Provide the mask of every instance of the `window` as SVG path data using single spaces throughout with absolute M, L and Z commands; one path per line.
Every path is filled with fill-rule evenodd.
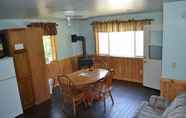
M 99 50 L 100 54 L 108 54 L 109 52 L 108 47 L 109 49 L 109 42 L 108 37 L 108 33 L 99 33 Z
M 51 36 L 47 35 L 49 36 L 43 36 L 43 43 L 44 47 L 45 59 L 46 63 L 48 64 L 52 61 L 56 60 L 56 47 L 55 40 L 55 36 Z
M 136 56 L 141 57 L 145 56 L 144 55 L 144 32 L 142 31 L 138 31 L 134 34 L 136 34 L 136 38 L 135 42 L 136 40 L 135 44 L 136 48 L 135 46 L 136 51 L 135 49 Z
M 119 57 L 143 57 L 144 55 L 144 42 L 143 31 L 128 31 L 126 32 L 100 32 L 99 35 L 99 54 L 103 55 L 107 55 Z

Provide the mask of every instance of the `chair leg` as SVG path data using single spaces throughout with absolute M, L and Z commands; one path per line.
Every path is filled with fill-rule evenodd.
M 56 79 L 53 79 L 52 92 L 53 96 L 54 95 L 56 94 L 56 90 L 54 89 L 56 89 L 55 85 L 56 83 Z
M 103 97 L 104 97 L 104 112 L 106 112 L 106 102 L 105 93 Z
M 76 108 L 76 103 L 74 99 L 73 102 L 73 114 L 75 117 L 77 113 Z
M 109 95 L 110 95 L 112 101 L 112 105 L 114 105 L 114 101 L 111 91 L 109 91 Z
M 54 94 L 54 84 L 55 86 L 54 82 L 55 80 L 53 78 L 52 89 L 52 94 Z
M 64 104 L 66 103 L 62 103 L 62 110 L 65 114 L 66 111 L 65 110 L 65 105 Z
M 65 114 L 66 113 L 65 108 L 65 103 L 63 97 L 61 101 L 62 105 L 61 103 L 62 110 Z

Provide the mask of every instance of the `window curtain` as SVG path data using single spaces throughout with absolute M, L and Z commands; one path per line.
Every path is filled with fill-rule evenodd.
M 55 23 L 47 23 L 33 22 L 35 23 L 30 23 L 30 24 L 26 26 L 31 27 L 39 27 L 43 29 L 44 33 L 44 35 L 56 35 L 57 33 L 57 27 L 56 29 L 57 24 Z
M 101 22 L 97 21 L 92 23 L 93 33 L 95 41 L 96 50 L 96 54 L 100 53 L 99 52 L 99 41 L 98 39 L 99 35 L 98 37 L 99 32 L 120 32 L 133 31 L 137 31 L 142 30 L 144 29 L 144 25 L 150 24 L 151 22 L 151 20 L 130 20 L 128 21 L 105 21 Z
M 52 54 L 52 58 L 53 60 L 57 60 L 57 54 L 56 43 L 56 39 L 54 35 L 52 35 L 51 38 L 51 42 Z

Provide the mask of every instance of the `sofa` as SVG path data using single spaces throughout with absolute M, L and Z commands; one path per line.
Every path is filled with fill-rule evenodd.
M 162 96 L 158 96 L 152 95 L 147 103 L 147 101 L 142 102 L 141 104 L 136 111 L 134 117 L 132 118 L 186 118 L 186 92 L 185 92 L 176 96 L 176 98 L 172 101 L 171 102 L 167 100 L 163 97 Z

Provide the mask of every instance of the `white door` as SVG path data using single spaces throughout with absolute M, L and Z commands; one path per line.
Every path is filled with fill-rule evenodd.
M 144 31 L 144 39 L 145 45 L 144 50 L 145 54 L 144 67 L 144 72 L 143 85 L 147 87 L 155 89 L 160 90 L 160 85 L 161 67 L 161 47 L 162 37 L 163 39 L 162 34 L 161 25 L 147 25 L 149 26 L 145 26 Z

